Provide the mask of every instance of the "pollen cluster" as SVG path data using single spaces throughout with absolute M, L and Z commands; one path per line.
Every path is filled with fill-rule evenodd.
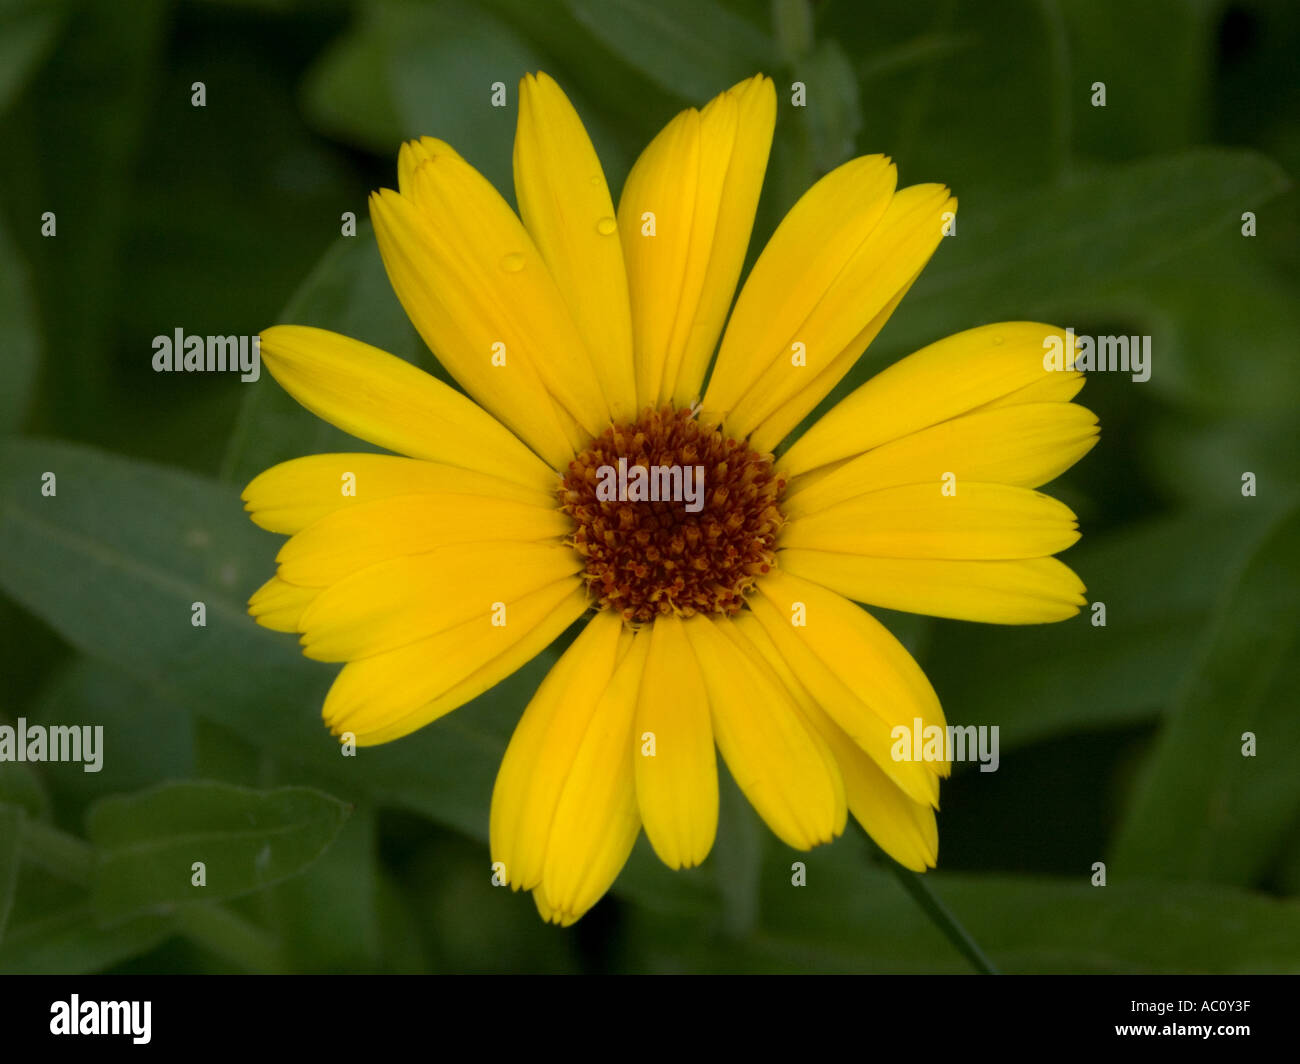
M 585 561 L 585 580 L 601 607 L 619 611 L 627 623 L 644 623 L 659 615 L 735 614 L 758 577 L 774 566 L 775 540 L 784 519 L 778 504 L 786 482 L 774 472 L 772 455 L 754 453 L 744 444 L 693 418 L 689 411 L 648 408 L 634 423 L 610 426 L 571 462 L 560 489 L 561 507 L 575 522 L 571 543 Z M 653 502 L 633 491 L 610 492 L 621 458 L 625 474 L 640 466 L 647 473 L 675 468 L 702 476 L 695 502 L 661 496 Z M 618 477 L 620 489 L 639 475 Z

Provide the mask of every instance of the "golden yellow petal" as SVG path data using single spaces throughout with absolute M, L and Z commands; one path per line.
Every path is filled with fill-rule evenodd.
M 484 692 L 536 656 L 587 609 L 586 591 L 576 578 L 557 582 L 506 604 L 505 625 L 493 624 L 501 612 L 486 607 L 481 614 L 433 636 L 346 665 L 334 681 L 322 709 L 325 723 L 335 735 L 352 732 L 358 745 L 377 745 L 409 734 Z
M 349 661 L 389 651 L 484 616 L 489 618 L 498 604 L 507 604 L 578 573 L 583 564 L 574 550 L 561 544 L 492 542 L 454 544 L 420 554 L 395 557 L 360 570 L 323 590 L 302 615 L 299 624 L 304 656 L 322 661 Z
M 1005 624 L 1034 624 L 1060 621 L 1076 615 L 1085 604 L 1084 585 L 1068 567 L 1054 557 L 1010 560 L 970 560 L 883 558 L 813 550 L 791 549 L 778 552 L 778 565 L 788 573 L 819 584 L 859 602 L 896 610 L 963 620 Z
M 297 632 L 301 615 L 319 593 L 319 588 L 299 586 L 288 582 L 277 575 L 264 583 L 251 597 L 248 604 L 250 614 L 262 627 L 281 632 Z
M 814 728 L 805 720 L 771 668 L 752 651 L 752 646 L 734 632 L 731 620 L 698 615 L 685 621 L 686 633 L 705 677 L 717 745 L 737 785 L 774 833 L 789 846 L 805 851 L 842 833 L 847 809 L 842 782 L 834 758 Z
M 956 210 L 956 202 L 942 185 L 916 185 L 895 192 L 879 220 L 863 238 L 827 287 L 817 288 L 793 258 L 777 264 L 789 286 L 800 292 L 802 315 L 771 330 L 752 363 L 765 366 L 725 416 L 726 431 L 738 437 L 752 436 L 751 445 L 762 452 L 775 448 L 785 432 L 825 397 L 861 354 L 941 242 L 945 215 Z M 810 230 L 799 234 L 800 244 L 812 255 L 827 235 L 824 231 Z M 713 408 L 707 396 L 703 407 L 707 417 Z M 793 403 L 794 411 L 783 410 Z
M 1079 538 L 1076 517 L 1063 503 L 1032 490 L 1000 484 L 957 481 L 954 495 L 944 494 L 942 480 L 927 483 L 902 485 L 861 494 L 814 513 L 793 518 L 781 530 L 777 546 L 893 558 L 1004 559 L 1044 557 L 1072 546 Z
M 440 233 L 426 211 L 392 190 L 381 190 L 370 198 L 371 215 L 379 248 L 393 289 L 417 331 L 443 365 L 482 407 L 492 413 L 538 453 L 553 469 L 561 470 L 584 443 L 580 434 L 568 434 L 534 359 L 538 352 L 532 338 L 521 337 L 516 319 L 503 313 L 500 305 L 512 285 L 506 278 L 526 274 L 536 277 L 546 268 L 526 235 L 510 247 L 490 249 L 497 257 L 491 268 L 502 277 L 501 283 L 489 284 L 480 276 L 489 248 L 480 246 L 476 270 L 455 260 L 455 237 Z M 435 162 L 422 162 L 411 179 L 420 188 L 419 176 L 427 174 Z M 446 166 L 450 156 L 437 156 Z
M 738 629 L 774 668 L 808 720 L 812 722 L 829 746 L 841 771 L 849 810 L 878 845 L 888 854 L 907 868 L 920 872 L 936 865 L 938 849 L 938 833 L 934 807 L 909 798 L 821 707 L 801 682 L 753 615 L 742 614 L 736 619 Z
M 671 399 L 683 407 L 697 397 L 742 267 L 770 147 L 775 118 L 775 92 L 769 79 L 758 75 L 717 96 L 702 112 L 691 109 L 681 113 L 649 144 L 629 173 L 619 204 L 618 221 L 629 280 L 636 363 L 638 403 L 642 407 Z
M 509 430 L 470 400 L 422 370 L 382 350 L 327 330 L 282 324 L 261 332 L 261 357 L 273 376 L 296 400 L 313 413 L 356 437 L 404 455 L 470 469 L 522 484 L 535 483 L 546 474 L 544 465 Z
M 616 614 L 602 610 L 591 619 L 550 670 L 523 713 L 504 755 L 491 798 L 490 840 L 492 861 L 504 863 L 506 880 L 513 889 L 534 890 L 542 881 L 551 826 L 575 756 L 594 723 L 594 712 L 611 681 L 617 666 L 630 648 L 633 638 Z M 631 770 L 631 728 L 628 732 L 628 766 Z
M 706 417 L 719 421 L 729 414 L 762 373 L 776 363 L 790 366 L 791 348 L 812 311 L 880 221 L 893 198 L 897 171 L 886 157 L 877 155 L 852 159 L 823 177 L 799 199 L 777 228 L 746 279 L 723 337 L 717 361 L 701 406 Z
M 560 482 L 555 473 L 539 463 L 527 485 L 455 466 L 393 456 L 362 453 L 312 455 L 280 463 L 256 476 L 241 493 L 254 524 L 274 532 L 296 534 L 327 515 L 378 500 L 413 494 L 456 494 L 511 501 L 539 508 L 553 507 Z
M 1053 388 L 1073 387 L 1077 372 L 1071 369 L 1055 371 L 1044 368 L 1045 342 L 1064 333 L 1053 326 L 1026 322 L 1004 322 L 973 329 L 945 338 L 895 363 L 863 384 L 818 420 L 782 457 L 778 468 L 792 476 L 835 462 L 979 409 L 1031 385 L 1050 382 Z M 1026 401 L 1042 401 L 1042 393 L 1025 395 Z
M 569 771 L 556 805 L 550 829 L 541 886 L 549 905 L 565 920 L 579 918 L 599 900 L 614 882 L 631 852 L 641 827 L 632 762 L 637 753 L 633 725 L 650 634 L 642 629 L 633 640 L 595 706 L 589 727 L 571 757 Z
M 514 150 L 514 180 L 520 215 L 556 283 L 591 355 L 602 390 L 615 420 L 632 420 L 637 412 L 631 321 L 627 277 L 611 198 L 602 167 L 580 118 L 559 86 L 547 74 L 527 75 L 520 82 L 519 113 Z
M 718 792 L 717 768 L 707 688 L 687 638 L 685 623 L 672 614 L 656 618 L 650 626 L 649 649 L 636 712 L 634 742 L 639 744 L 634 762 L 638 803 L 647 836 L 660 859 L 671 868 L 693 867 L 705 861 L 717 832 Z
M 277 556 L 280 576 L 295 584 L 319 588 L 329 586 L 364 568 L 405 555 L 415 555 L 456 544 L 499 543 L 531 543 L 558 539 L 572 532 L 572 520 L 554 506 L 543 507 L 508 499 L 452 493 L 432 493 L 397 496 L 362 502 L 327 515 L 287 540 Z
M 794 478 L 787 486 L 781 509 L 791 520 L 812 514 L 867 493 L 908 484 L 937 484 L 950 473 L 959 487 L 968 483 L 993 482 L 1033 489 L 1057 477 L 1095 445 L 1098 435 L 1098 420 L 1091 411 L 1070 402 L 1032 402 L 1021 404 L 990 404 L 973 413 L 947 420 L 886 443 L 833 466 L 825 466 Z
M 938 776 L 948 774 L 948 764 L 897 760 L 893 756 L 896 727 L 912 731 L 917 718 L 926 727 L 946 724 L 937 696 L 915 660 L 877 620 L 838 594 L 780 571 L 766 574 L 751 602 L 752 613 L 796 675 L 830 717 L 875 761 L 885 774 L 915 801 L 937 804 Z

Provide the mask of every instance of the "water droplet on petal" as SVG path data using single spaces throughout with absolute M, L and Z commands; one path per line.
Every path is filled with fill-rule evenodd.
M 501 268 L 505 271 L 511 273 L 519 272 L 525 265 L 525 257 L 520 253 L 515 252 L 506 255 L 501 261 Z
M 1004 339 L 1001 335 L 992 337 L 992 345 L 1001 345 Z
M 600 219 L 597 223 L 597 231 L 602 235 L 610 235 L 614 233 L 617 227 L 615 219 L 607 216 Z

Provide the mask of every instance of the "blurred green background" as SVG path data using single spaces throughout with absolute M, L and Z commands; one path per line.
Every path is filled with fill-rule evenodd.
M 394 184 L 398 142 L 425 133 L 449 140 L 508 194 L 518 76 L 544 68 L 566 88 L 589 127 L 616 193 L 635 154 L 672 115 L 760 69 L 774 76 L 782 105 L 750 260 L 795 198 L 822 173 L 857 153 L 891 154 L 905 183 L 944 181 L 961 197 L 958 226 L 838 395 L 916 347 L 961 329 L 1003 319 L 1045 319 L 1091 334 L 1151 334 L 1152 379 L 1095 373 L 1080 397 L 1102 420 L 1100 445 L 1050 491 L 1078 512 L 1085 537 L 1067 556 L 1108 618 L 1021 629 L 885 616 L 923 664 L 953 721 L 1001 727 L 1000 771 L 959 766 L 942 796 L 940 867 L 926 881 L 1003 971 L 1300 971 L 1300 624 L 1298 213 L 1300 6 L 1286 0 L 1000 0 L 984 3 L 721 0 L 135 0 L 131 3 L 0 0 L 0 395 L 0 722 L 103 724 L 105 766 L 0 763 L 0 972 L 171 971 L 969 971 L 969 965 L 914 904 L 858 831 L 806 856 L 777 843 L 728 784 L 715 852 L 701 870 L 668 873 L 642 842 L 609 897 L 569 932 L 542 925 L 529 897 L 491 887 L 486 832 L 491 782 L 513 724 L 558 647 L 482 698 L 407 740 L 344 760 L 318 718 L 333 669 L 301 659 L 292 638 L 256 628 L 244 600 L 270 575 L 279 538 L 253 528 L 237 499 L 241 486 L 274 461 L 329 449 L 364 449 L 300 410 L 273 383 L 151 371 L 155 334 L 250 334 L 281 320 L 333 328 L 434 368 L 389 290 L 365 215 L 368 191 Z M 495 81 L 509 86 L 509 108 L 486 106 Z M 193 860 L 207 861 L 208 886 L 189 885 Z M 807 84 L 807 108 L 789 106 L 791 82 Z M 807 863 L 807 887 L 791 887 L 791 861 Z M 339 236 L 344 211 L 361 219 L 355 238 Z M 190 626 L 193 601 L 207 603 L 207 627 Z M 57 473 L 57 497 L 40 495 L 42 472 Z M 1093 82 L 1106 83 L 1106 107 L 1091 106 Z

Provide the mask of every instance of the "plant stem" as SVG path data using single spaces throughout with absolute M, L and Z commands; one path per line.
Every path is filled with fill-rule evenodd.
M 947 907 L 933 892 L 923 876 L 901 866 L 881 850 L 863 830 L 863 835 L 871 845 L 878 862 L 886 866 L 904 890 L 961 955 L 967 959 L 978 973 L 991 975 L 1001 974 L 995 965 Z
M 903 888 L 960 953 L 982 974 L 1000 974 L 996 967 L 952 913 L 933 892 L 922 876 L 899 865 L 886 857 L 890 870 Z

